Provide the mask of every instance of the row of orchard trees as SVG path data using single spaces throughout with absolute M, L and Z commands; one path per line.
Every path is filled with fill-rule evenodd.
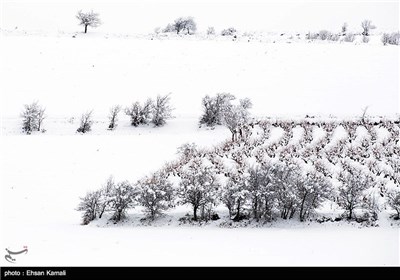
M 215 207 L 220 204 L 225 205 L 229 213 L 229 219 L 236 221 L 252 218 L 258 221 L 271 221 L 278 217 L 289 219 L 297 216 L 301 222 L 307 220 L 324 201 L 335 201 L 344 211 L 345 217 L 350 220 L 357 218 L 356 211 L 362 211 L 363 217 L 372 217 L 376 220 L 378 211 L 376 198 L 367 191 L 373 183 L 373 178 L 361 169 L 350 166 L 343 168 L 338 177 L 339 187 L 333 187 L 331 182 L 326 176 L 315 170 L 305 170 L 292 161 L 280 161 L 246 164 L 232 168 L 228 173 L 221 173 L 214 163 L 197 150 L 195 146 L 187 145 L 181 148 L 181 164 L 178 168 L 170 165 L 159 171 L 132 184 L 125 182 L 116 183 L 110 178 L 102 189 L 89 193 L 81 199 L 78 210 L 83 212 L 83 224 L 87 224 L 97 218 L 101 218 L 105 212 L 112 212 L 111 219 L 117 222 L 125 217 L 128 209 L 138 206 L 142 206 L 147 217 L 153 220 L 167 210 L 177 205 L 189 205 L 192 209 L 192 217 L 194 221 L 215 219 L 219 216 L 214 212 Z M 400 214 L 400 190 L 388 193 L 387 203 Z
M 226 93 L 218 93 L 215 97 L 205 96 L 202 101 L 203 113 L 200 119 L 200 124 L 208 126 L 224 125 L 232 132 L 232 141 L 237 140 L 244 135 L 247 124 L 250 118 L 249 110 L 252 106 L 251 100 L 247 98 L 239 100 L 239 104 L 232 103 L 236 98 L 232 94 Z M 125 108 L 125 114 L 130 117 L 131 125 L 136 127 L 140 125 L 145 125 L 151 123 L 156 127 L 164 125 L 168 119 L 172 117 L 172 113 L 173 109 L 170 103 L 170 94 L 165 95 L 160 95 L 154 100 L 149 98 L 144 103 L 135 102 L 130 106 Z M 42 125 L 45 118 L 45 109 L 36 102 L 26 105 L 21 115 L 22 119 L 22 128 L 25 133 L 30 134 L 34 131 L 41 131 Z M 85 133 L 90 131 L 94 121 L 92 115 L 93 110 L 82 114 L 77 132 Z M 108 117 L 109 121 L 108 129 L 113 131 L 117 126 L 118 120 L 118 116 L 121 111 L 122 107 L 117 105 L 111 107 Z M 46 131 L 42 129 L 42 132 Z
M 147 124 L 151 123 L 156 127 L 165 125 L 167 119 L 171 118 L 173 109 L 170 104 L 170 94 L 162 96 L 160 95 L 154 100 L 149 98 L 144 104 L 140 104 L 140 102 L 135 102 L 130 106 L 125 109 L 125 114 L 131 117 L 131 125 L 136 126 L 142 124 Z M 21 112 L 22 122 L 22 129 L 25 134 L 30 134 L 34 131 L 40 131 L 45 132 L 42 126 L 43 122 L 46 117 L 45 112 L 45 108 L 40 105 L 36 101 L 31 104 L 25 105 L 22 114 Z M 76 132 L 85 133 L 90 131 L 94 121 L 92 115 L 94 111 L 89 111 L 81 115 L 80 124 Z M 111 107 L 108 117 L 109 121 L 108 129 L 112 130 L 117 127 L 118 115 L 121 111 L 122 107 L 117 105 Z

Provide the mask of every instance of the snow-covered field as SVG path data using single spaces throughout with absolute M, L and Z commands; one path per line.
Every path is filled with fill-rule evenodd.
M 203 147 L 210 147 L 230 138 L 230 132 L 222 126 L 212 130 L 198 127 L 202 97 L 220 92 L 230 92 L 239 98 L 250 97 L 254 104 L 252 111 L 254 116 L 293 116 L 316 115 L 359 116 L 367 105 L 369 114 L 393 116 L 399 113 L 399 48 L 395 46 L 382 46 L 377 35 L 369 44 L 308 42 L 304 40 L 287 43 L 287 39 L 274 43 L 254 40 L 166 39 L 98 34 L 85 35 L 36 33 L 2 32 L 0 51 L 1 55 L 1 136 L 0 140 L 1 188 L 1 247 L 13 250 L 28 246 L 29 254 L 17 256 L 17 265 L 50 266 L 97 265 L 101 266 L 178 265 L 399 265 L 400 240 L 399 223 L 390 222 L 386 211 L 382 214 L 378 227 L 360 227 L 356 224 L 341 223 L 305 224 L 295 221 L 282 221 L 262 227 L 234 228 L 221 228 L 215 223 L 202 227 L 177 224 L 176 220 L 191 210 L 181 207 L 169 212 L 161 223 L 150 226 L 138 226 L 139 215 L 133 217 L 133 223 L 106 226 L 100 223 L 80 226 L 80 213 L 75 210 L 80 199 L 87 191 L 98 189 L 111 174 L 118 180 L 136 181 L 176 157 L 177 148 L 184 143 L 193 142 Z M 171 92 L 174 117 L 162 128 L 130 126 L 128 117 L 122 115 L 115 131 L 108 131 L 106 116 L 110 107 L 115 104 L 129 106 L 132 102 Z M 26 136 L 21 132 L 19 115 L 24 105 L 36 100 L 46 108 L 45 132 Z M 82 135 L 75 133 L 81 113 L 93 109 L 95 122 L 92 132 Z M 2 257 L 0 265 L 10 265 Z

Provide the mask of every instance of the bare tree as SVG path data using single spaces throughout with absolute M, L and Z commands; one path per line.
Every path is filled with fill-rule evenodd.
M 370 32 L 370 30 L 374 29 L 377 27 L 373 25 L 371 20 L 365 20 L 361 22 L 361 26 L 363 29 L 362 35 L 365 36 L 369 36 Z
M 146 177 L 138 182 L 136 185 L 138 194 L 137 199 L 140 205 L 144 207 L 144 212 L 149 216 L 151 220 L 154 220 L 156 216 L 162 214 L 163 211 L 165 211 L 174 206 L 174 194 L 175 194 L 173 186 L 167 179 L 167 175 L 161 172 L 153 173 L 150 177 Z
M 117 105 L 114 106 L 110 108 L 110 112 L 108 117 L 110 121 L 110 123 L 108 127 L 109 130 L 114 130 L 112 129 L 116 128 L 118 119 L 117 117 L 119 112 L 121 111 L 121 106 Z
M 169 104 L 170 100 L 170 94 L 166 94 L 168 95 L 162 96 L 158 95 L 156 100 L 152 105 L 152 123 L 156 126 L 161 126 L 165 124 L 166 123 L 166 119 L 170 118 L 172 115 L 171 116 L 172 109 Z
M 79 24 L 84 26 L 84 32 L 87 33 L 87 27 L 89 26 L 95 28 L 102 24 L 99 18 L 99 14 L 92 11 L 85 13 L 81 10 L 77 13 L 76 17 L 80 22 Z
M 80 126 L 77 130 L 77 132 L 84 133 L 89 132 L 93 123 L 92 116 L 92 112 L 94 111 L 90 111 L 85 113 L 81 116 Z

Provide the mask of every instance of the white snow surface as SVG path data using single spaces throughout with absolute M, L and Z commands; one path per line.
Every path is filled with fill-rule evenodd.
M 98 189 L 111 174 L 117 179 L 133 182 L 175 158 L 177 147 L 187 142 L 194 142 L 203 147 L 215 145 L 229 138 L 230 132 L 221 126 L 213 130 L 198 127 L 202 96 L 219 92 L 230 92 L 239 98 L 248 97 L 254 102 L 253 116 L 337 115 L 342 116 L 362 115 L 362 108 L 369 106 L 368 113 L 372 115 L 393 115 L 399 113 L 399 48 L 394 46 L 380 46 L 378 37 L 369 44 L 343 43 L 272 42 L 169 38 L 161 40 L 135 36 L 111 36 L 99 33 L 79 34 L 74 39 L 70 33 L 59 34 L 12 32 L 2 32 L 0 51 L 1 55 L 1 179 L 1 247 L 17 250 L 28 245 L 29 254 L 19 256 L 17 264 L 31 266 L 78 266 L 231 265 L 399 265 L 400 240 L 399 225 L 391 225 L 387 216 L 381 218 L 379 227 L 361 227 L 346 223 L 302 224 L 296 221 L 279 221 L 263 227 L 221 228 L 216 222 L 203 227 L 178 224 L 177 220 L 191 210 L 181 207 L 169 212 L 159 222 L 149 226 L 139 226 L 139 209 L 133 211 L 133 221 L 117 226 L 100 224 L 80 226 L 80 213 L 74 210 L 87 191 Z M 162 128 L 143 127 L 135 128 L 129 125 L 129 119 L 121 113 L 116 131 L 107 131 L 106 115 L 113 104 L 129 106 L 132 102 L 170 92 L 175 117 Z M 46 109 L 45 132 L 28 136 L 21 133 L 19 115 L 24 105 L 37 99 Z M 92 131 L 87 135 L 76 134 L 80 114 L 93 108 L 95 123 Z M 0 265 L 10 265 L 2 257 Z

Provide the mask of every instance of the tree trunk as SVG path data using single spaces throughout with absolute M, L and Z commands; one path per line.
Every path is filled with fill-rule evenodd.
M 89 25 L 85 25 L 85 33 L 87 33 L 87 26 Z
M 254 217 L 258 223 L 259 218 L 258 217 L 258 200 L 259 199 L 255 198 L 254 206 L 252 207 L 254 207 L 253 212 Z
M 300 209 L 300 221 L 302 222 L 304 221 L 304 217 L 305 215 L 303 211 L 304 211 L 304 205 L 307 194 L 305 195 L 303 196 L 305 197 L 303 197 Z
M 197 221 L 197 212 L 198 206 L 194 206 L 193 209 L 193 215 L 194 217 L 193 216 L 194 221 Z
M 234 218 L 234 221 L 239 221 L 240 219 L 240 200 L 239 198 L 238 203 L 236 215 Z

